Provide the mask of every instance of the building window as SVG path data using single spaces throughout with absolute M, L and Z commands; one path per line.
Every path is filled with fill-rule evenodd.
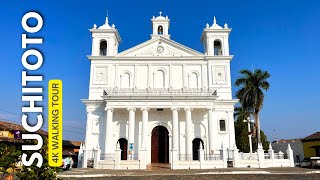
M 107 54 L 107 42 L 104 40 L 103 39 L 100 43 L 100 56 L 106 56 Z
M 222 45 L 220 40 L 215 40 L 214 43 L 214 55 L 218 56 L 221 55 L 222 55 Z
M 163 28 L 160 24 L 160 26 L 158 26 L 158 35 L 163 35 Z
M 226 131 L 226 125 L 225 120 L 220 120 L 219 123 L 220 131 Z

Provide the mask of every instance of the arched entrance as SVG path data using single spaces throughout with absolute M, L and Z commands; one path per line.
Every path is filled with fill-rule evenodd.
M 169 133 L 166 127 L 162 126 L 157 126 L 152 130 L 151 143 L 151 163 L 169 163 Z
M 200 142 L 202 146 L 202 149 L 204 149 L 204 145 L 203 141 L 199 138 L 195 138 L 192 142 L 193 148 L 193 160 L 199 160 L 199 156 L 198 151 L 200 146 Z
M 118 140 L 120 147 L 121 151 L 122 149 L 121 154 L 121 160 L 127 160 L 127 155 L 128 143 L 127 139 L 123 138 L 121 138 Z

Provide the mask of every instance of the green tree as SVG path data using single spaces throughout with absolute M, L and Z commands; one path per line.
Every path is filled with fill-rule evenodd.
M 20 179 L 29 180 L 53 180 L 58 179 L 57 176 L 57 172 L 60 171 L 60 168 L 52 167 L 49 166 L 48 161 L 48 153 L 47 142 L 48 142 L 46 137 L 43 137 L 43 144 L 42 148 L 38 151 L 42 155 L 43 159 L 43 163 L 41 167 L 39 169 L 36 165 L 37 161 L 34 161 L 33 165 L 29 166 L 30 167 L 23 166 L 23 172 L 18 174 L 18 176 Z M 35 140 L 25 140 L 24 144 L 35 144 L 38 142 Z M 30 157 L 32 153 L 36 152 L 34 151 L 24 151 L 22 152 L 27 154 L 27 157 Z
M 14 169 L 16 168 L 16 163 L 20 161 L 21 150 L 20 152 L 19 148 L 18 150 L 14 144 L 1 143 L 0 146 L 0 167 L 2 174 L 0 179 L 3 179 L 7 173 L 14 173 Z
M 238 118 L 235 122 L 235 136 L 237 147 L 241 152 L 249 152 L 250 150 L 248 136 L 248 127 L 247 122 L 243 122 L 243 119 Z M 268 149 L 269 143 L 269 142 L 267 139 L 267 137 L 262 130 L 260 131 L 261 135 L 261 142 L 263 146 L 263 149 Z M 257 140 L 258 139 L 254 138 L 252 140 L 252 148 L 254 152 L 257 148 Z
M 264 91 L 268 90 L 270 86 L 269 82 L 267 81 L 270 76 L 270 73 L 266 71 L 259 69 L 252 71 L 246 69 L 240 71 L 241 76 L 236 80 L 235 85 L 241 88 L 236 92 L 236 96 L 240 101 L 240 102 L 244 109 L 245 109 L 249 112 L 252 113 L 255 121 L 255 127 L 254 132 L 258 133 L 257 134 L 257 142 L 260 143 L 261 141 L 260 122 L 259 115 L 261 110 L 263 106 L 264 96 Z

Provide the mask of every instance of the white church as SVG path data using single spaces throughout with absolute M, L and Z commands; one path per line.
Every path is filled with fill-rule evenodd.
M 88 58 L 91 63 L 90 74 L 89 97 L 81 101 L 86 105 L 87 117 L 85 144 L 81 147 L 84 153 L 82 163 L 86 168 L 88 162 L 93 162 L 94 168 L 115 169 L 144 169 L 153 164 L 161 163 L 166 164 L 173 169 L 201 168 L 200 166 L 207 168 L 225 167 L 223 160 L 226 156 L 227 150 L 231 152 L 235 146 L 234 119 L 233 115 L 234 107 L 237 100 L 232 98 L 230 64 L 233 56 L 229 54 L 229 35 L 231 30 L 226 23 L 223 27 L 219 26 L 214 18 L 212 25 L 207 24 L 203 30 L 200 40 L 204 47 L 204 52 L 200 52 L 172 40 L 170 34 L 170 19 L 160 13 L 159 17 L 151 17 L 152 33 L 150 39 L 124 51 L 118 53 L 118 48 L 121 42 L 120 35 L 114 24 L 110 25 L 107 17 L 105 23 L 101 26 L 94 25 L 90 31 L 92 35 L 92 53 Z M 201 159 L 209 161 L 201 164 Z

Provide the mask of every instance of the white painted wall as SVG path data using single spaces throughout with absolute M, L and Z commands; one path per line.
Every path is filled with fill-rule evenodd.
M 170 138 L 170 151 L 172 144 L 172 112 L 170 108 L 175 107 L 180 108 L 179 114 L 179 142 L 178 154 L 186 154 L 186 133 L 190 133 L 192 139 L 199 138 L 203 139 L 205 153 L 209 154 L 209 136 L 208 131 L 212 131 L 212 137 L 214 141 L 214 153 L 218 154 L 222 146 L 232 149 L 235 145 L 233 111 L 236 100 L 232 100 L 230 62 L 232 58 L 229 53 L 228 35 L 232 29 L 205 29 L 202 37 L 205 47 L 205 53 L 198 52 L 171 40 L 169 33 L 169 19 L 165 17 L 153 18 L 153 28 L 160 24 L 164 25 L 164 36 L 157 35 L 154 30 L 151 39 L 125 51 L 118 53 L 118 46 L 121 40 L 117 30 L 109 25 L 107 20 L 103 26 L 91 29 L 93 39 L 92 46 L 92 55 L 88 57 L 91 63 L 90 71 L 89 98 L 83 101 L 87 107 L 86 148 L 88 152 L 88 159 L 93 157 L 90 150 L 99 145 L 103 152 L 113 152 L 119 138 L 128 138 L 128 107 L 135 108 L 135 122 L 134 153 L 138 154 L 141 144 L 142 114 L 140 108 L 149 108 L 147 147 L 148 151 L 147 161 L 151 163 L 151 130 L 158 125 L 164 126 L 168 129 Z M 176 91 L 180 93 L 207 92 L 209 97 L 195 94 L 191 99 L 172 100 L 172 98 L 164 98 L 163 93 Z M 105 144 L 106 115 L 105 107 L 114 108 L 110 142 Z M 214 39 L 220 39 L 223 47 L 223 56 L 212 56 L 211 52 Z M 186 130 L 185 106 L 193 108 L 192 115 L 192 126 Z M 100 42 L 103 38 L 108 43 L 107 56 L 99 56 Z M 208 129 L 208 115 L 207 108 L 214 108 L 213 115 L 214 124 L 213 129 Z M 222 132 L 219 128 L 219 120 L 226 120 L 226 131 Z M 139 91 L 146 91 L 137 99 L 131 100 L 132 96 Z M 116 94 L 122 92 L 127 94 L 118 98 Z M 211 97 L 216 90 L 217 94 L 215 99 Z M 114 99 L 107 99 L 113 92 Z M 164 108 L 164 111 L 156 111 L 156 108 Z M 150 101 L 148 93 L 153 93 Z M 104 91 L 108 94 L 103 99 Z

